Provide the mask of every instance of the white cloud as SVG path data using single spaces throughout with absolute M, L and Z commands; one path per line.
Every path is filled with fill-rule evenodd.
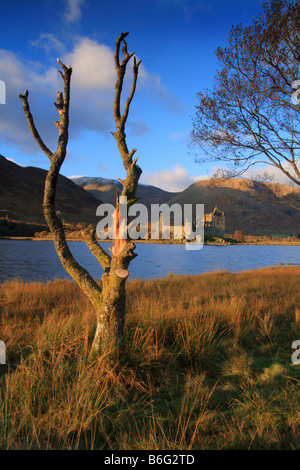
M 113 55 L 114 51 L 109 47 L 87 37 L 81 37 L 75 46 L 73 51 L 62 58 L 67 65 L 71 64 L 73 69 L 72 80 L 72 89 L 76 89 L 76 91 L 81 92 L 88 90 L 99 91 L 106 91 L 114 93 L 114 88 L 116 77 L 115 67 Z M 155 73 L 149 73 L 142 64 L 139 69 L 139 75 L 138 84 L 150 92 L 150 100 L 154 98 L 164 104 L 170 114 L 178 113 L 183 111 L 183 106 L 179 99 L 168 92 L 166 88 L 161 82 L 161 77 Z M 129 63 L 128 72 L 125 77 L 124 86 L 124 95 L 129 92 L 131 85 L 131 66 Z M 143 133 L 148 133 L 143 123 Z M 103 102 L 103 95 L 101 99 Z
M 143 183 L 153 185 L 170 192 L 177 192 L 182 191 L 195 182 L 201 179 L 207 179 L 208 177 L 203 175 L 199 176 L 190 175 L 186 169 L 177 164 L 172 170 L 168 169 L 164 169 L 156 172 L 145 172 L 142 174 L 141 181 Z
M 1 79 L 6 83 L 7 92 L 13 86 L 19 86 L 23 83 L 25 74 L 24 73 L 24 67 L 22 64 L 12 52 L 4 50 L 0 50 L 1 75 Z
M 0 122 L 0 135 L 5 143 L 17 145 L 23 152 L 35 152 L 39 149 L 37 145 L 33 140 L 28 128 L 25 116 L 22 110 L 22 105 L 18 95 L 26 89 L 30 90 L 30 101 L 33 109 L 43 110 L 37 119 L 36 124 L 44 136 L 46 141 L 54 134 L 49 133 L 49 127 L 55 127 L 50 124 L 57 118 L 55 111 L 49 114 L 49 108 L 44 109 L 41 101 L 41 96 L 46 100 L 51 97 L 53 102 L 53 92 L 57 87 L 58 80 L 54 78 L 54 69 L 43 70 L 40 64 L 31 62 L 22 62 L 16 55 L 9 51 L 4 50 L 0 50 L 0 62 L 1 78 L 6 82 L 6 105 L 1 107 Z
M 253 167 L 247 170 L 242 176 L 245 178 L 254 179 L 258 179 L 262 178 L 270 181 L 276 183 L 286 184 L 288 185 L 295 184 L 278 168 L 274 167 L 270 165 L 267 165 L 263 167 Z M 286 164 L 282 166 L 293 176 L 293 169 Z M 297 176 L 295 175 L 295 176 L 297 180 Z
M 73 69 L 72 78 L 72 89 L 91 90 L 104 90 L 113 91 L 114 87 L 115 74 L 113 54 L 112 50 L 107 46 L 99 43 L 84 36 L 76 45 L 72 52 L 64 56 L 64 61 L 67 65 L 71 64 Z
M 266 182 L 277 183 L 294 186 L 296 184 L 289 178 L 278 168 L 266 162 L 263 166 L 263 162 L 255 164 L 242 173 L 238 174 L 237 178 L 242 178 L 251 180 L 259 182 L 259 181 Z M 229 177 L 234 173 L 236 169 L 231 167 L 221 167 L 213 164 L 210 168 L 210 177 L 225 174 L 223 175 Z M 286 162 L 282 164 L 283 168 L 287 171 L 293 176 L 298 179 L 291 166 Z M 300 169 L 300 158 L 297 161 L 298 168 Z
M 57 39 L 57 38 L 54 34 L 50 33 L 41 33 L 38 39 L 34 41 L 31 41 L 31 44 L 35 47 L 44 49 L 48 54 L 52 49 L 58 52 L 59 52 L 63 51 L 65 47 L 63 42 Z
M 80 20 L 82 15 L 81 8 L 85 0 L 67 0 L 67 8 L 65 14 L 65 19 L 68 24 L 76 22 Z
M 30 134 L 19 96 L 25 89 L 29 89 L 29 102 L 36 126 L 44 142 L 54 152 L 57 145 L 57 130 L 52 122 L 58 119 L 57 111 L 52 102 L 57 98 L 57 91 L 63 89 L 63 84 L 55 63 L 48 67 L 39 62 L 27 61 L 12 52 L 5 50 L 0 50 L 0 61 L 1 79 L 6 83 L 6 105 L 1 107 L 0 124 L 0 141 L 4 142 L 9 145 L 17 146 L 22 153 L 41 154 L 41 150 Z M 85 37 L 79 37 L 72 50 L 63 54 L 60 58 L 67 66 L 72 65 L 70 116 L 70 139 L 86 130 L 91 130 L 108 135 L 114 129 L 113 114 L 114 88 L 116 76 L 114 66 L 113 51 L 107 46 Z M 178 100 L 169 95 L 161 84 L 158 75 L 148 73 L 145 68 L 141 67 L 138 81 L 150 91 L 152 102 L 155 97 L 172 112 L 179 109 Z M 147 124 L 136 114 L 133 121 L 128 121 L 128 130 L 130 135 L 145 135 L 149 130 Z M 124 84 L 124 93 L 125 99 L 131 87 L 131 67 L 129 67 L 129 74 Z M 43 37 L 54 44 L 51 34 Z M 56 47 L 60 48 L 59 42 Z
M 47 146 L 54 151 L 57 145 L 57 130 L 52 122 L 59 118 L 53 103 L 57 96 L 57 91 L 63 89 L 63 83 L 55 65 L 46 69 L 38 62 L 27 62 L 22 60 L 14 53 L 4 50 L 0 50 L 0 61 L 1 79 L 6 83 L 6 105 L 1 107 L 0 124 L 0 139 L 7 144 L 11 144 L 18 147 L 22 152 L 34 154 L 41 151 L 30 133 L 19 96 L 25 89 L 29 89 L 29 102 L 36 126 L 42 138 Z M 111 72 L 107 72 L 108 48 L 94 43 L 83 38 L 77 45 L 69 57 L 74 59 L 76 68 L 72 75 L 71 84 L 71 97 L 70 114 L 71 118 L 70 131 L 70 137 L 77 135 L 84 129 L 107 133 L 112 129 L 113 83 Z M 95 56 L 96 62 L 101 59 L 105 64 L 101 74 L 98 68 L 99 78 L 93 73 L 91 61 L 93 52 Z M 111 93 L 108 92 L 110 76 Z M 81 60 L 86 53 L 85 62 Z M 88 78 L 85 79 L 84 70 Z M 68 58 L 67 54 L 63 59 Z M 87 64 L 87 70 L 84 69 Z

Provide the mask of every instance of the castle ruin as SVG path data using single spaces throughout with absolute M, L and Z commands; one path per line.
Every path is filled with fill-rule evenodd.
M 212 213 L 206 214 L 204 216 L 204 236 L 220 237 L 224 238 L 225 234 L 225 217 L 224 212 L 220 211 L 217 206 L 215 207 Z

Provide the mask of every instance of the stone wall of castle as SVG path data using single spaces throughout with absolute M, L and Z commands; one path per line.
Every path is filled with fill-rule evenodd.
M 206 214 L 205 213 L 204 220 L 204 235 L 207 236 L 220 237 L 224 237 L 225 235 L 225 217 L 224 212 L 220 211 L 216 206 L 214 210 L 212 213 Z

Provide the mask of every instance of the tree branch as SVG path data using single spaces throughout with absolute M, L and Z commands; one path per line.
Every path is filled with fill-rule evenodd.
M 131 92 L 127 100 L 124 110 L 121 120 L 122 121 L 122 125 L 124 126 L 128 116 L 130 105 L 134 96 L 135 93 L 139 66 L 140 65 L 142 61 L 141 60 L 137 62 L 136 63 L 136 59 L 134 56 L 133 75 L 133 80 L 132 85 Z
M 82 235 L 84 239 L 86 244 L 91 252 L 95 256 L 99 263 L 105 271 L 109 270 L 109 269 L 111 265 L 111 256 L 103 249 L 102 248 L 96 240 L 96 239 L 95 235 L 96 231 L 94 227 L 91 229 L 87 229 L 82 232 Z
M 129 54 L 127 50 L 127 45 L 125 39 L 129 33 L 127 32 L 120 34 L 116 41 L 114 58 L 117 77 L 115 88 L 114 117 L 116 128 L 116 132 L 112 133 L 116 140 L 122 159 L 124 167 L 127 173 L 127 177 L 124 181 L 122 195 L 128 197 L 128 204 L 132 204 L 135 200 L 135 195 L 139 178 L 142 172 L 140 168 L 132 158 L 137 149 L 133 149 L 130 153 L 126 142 L 125 125 L 128 115 L 130 106 L 135 93 L 139 67 L 141 61 L 137 62 L 134 58 L 133 71 L 133 78 L 131 91 L 126 103 L 123 115 L 121 117 L 120 104 L 124 79 L 128 62 L 135 53 Z M 120 45 L 123 41 L 123 48 L 122 50 L 124 58 L 121 64 L 119 56 L 120 52 Z
M 33 136 L 37 143 L 50 160 L 51 160 L 53 154 L 50 150 L 45 144 L 39 134 L 34 123 L 33 117 L 31 113 L 28 101 L 28 97 L 29 93 L 28 90 L 25 90 L 24 95 L 20 94 L 19 96 L 23 104 L 23 109 L 31 132 Z
M 55 204 L 56 187 L 61 166 L 65 158 L 67 149 L 68 137 L 69 115 L 70 91 L 70 83 L 72 71 L 72 67 L 67 67 L 58 60 L 59 65 L 62 67 L 63 71 L 58 70 L 64 82 L 64 94 L 59 91 L 55 105 L 59 113 L 59 122 L 54 123 L 58 129 L 58 143 L 56 152 L 52 153 L 45 145 L 39 135 L 34 124 L 33 118 L 29 108 L 28 99 L 28 90 L 24 94 L 19 96 L 23 103 L 23 108 L 31 131 L 36 141 L 49 158 L 51 162 L 50 168 L 46 176 L 44 193 L 43 206 L 44 216 L 52 234 L 56 250 L 63 266 L 84 292 L 97 309 L 100 304 L 101 288 L 91 276 L 74 258 L 68 247 L 65 236 L 64 228 L 59 216 L 56 211 Z

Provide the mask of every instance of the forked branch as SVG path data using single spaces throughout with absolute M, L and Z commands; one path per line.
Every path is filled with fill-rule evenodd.
M 68 140 L 69 116 L 70 90 L 70 83 L 72 71 L 72 67 L 67 67 L 58 60 L 59 64 L 63 70 L 59 72 L 64 82 L 64 93 L 58 91 L 57 101 L 55 105 L 59 113 L 59 120 L 54 123 L 58 130 L 58 142 L 56 151 L 53 154 L 44 143 L 41 138 L 35 126 L 28 102 L 28 91 L 26 90 L 24 94 L 19 96 L 23 104 L 23 108 L 31 131 L 35 139 L 41 148 L 51 161 L 50 169 L 46 175 L 43 205 L 44 216 L 52 234 L 56 250 L 65 269 L 77 283 L 96 307 L 99 307 L 99 301 L 101 293 L 101 288 L 91 276 L 74 258 L 68 247 L 62 222 L 56 210 L 55 201 L 56 187 L 61 166 L 66 156 Z M 104 265 L 107 266 L 107 259 L 106 257 Z
M 116 41 L 114 58 L 115 62 L 115 66 L 117 73 L 117 79 L 115 87 L 114 117 L 117 128 L 121 127 L 123 130 L 128 116 L 130 105 L 134 96 L 135 92 L 138 74 L 138 70 L 140 65 L 142 61 L 141 60 L 137 62 L 135 57 L 134 57 L 133 74 L 133 78 L 131 91 L 126 103 L 124 110 L 123 115 L 121 115 L 121 97 L 124 79 L 127 65 L 129 61 L 134 55 L 134 52 L 129 54 L 127 50 L 127 44 L 125 39 L 129 33 L 125 32 L 120 34 Z M 120 49 L 121 41 L 123 44 L 122 52 L 124 57 L 120 64 Z
M 116 41 L 114 58 L 117 77 L 115 88 L 114 114 L 114 118 L 116 126 L 116 130 L 113 134 L 117 142 L 127 176 L 123 183 L 123 187 L 122 196 L 126 196 L 128 199 L 128 205 L 132 204 L 136 200 L 135 195 L 139 179 L 142 172 L 141 168 L 136 163 L 138 159 L 133 160 L 132 158 L 136 151 L 136 148 L 129 152 L 126 141 L 125 126 L 128 116 L 131 103 L 135 93 L 139 67 L 141 63 L 141 59 L 138 63 L 134 56 L 133 75 L 131 90 L 126 102 L 123 114 L 121 114 L 121 98 L 124 80 L 127 64 L 134 53 L 128 54 L 127 45 L 125 39 L 129 33 L 125 32 L 120 34 Z M 122 52 L 124 56 L 123 61 L 120 61 L 120 46 L 122 42 L 123 44 Z

